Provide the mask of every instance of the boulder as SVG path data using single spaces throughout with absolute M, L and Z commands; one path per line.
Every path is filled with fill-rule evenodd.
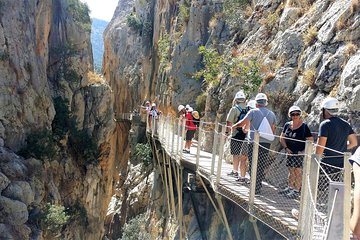
M 8 186 L 3 192 L 2 194 L 3 196 L 11 199 L 20 201 L 24 203 L 28 206 L 32 203 L 34 202 L 34 193 L 31 188 L 29 183 L 24 181 L 12 181 Z
M 24 163 L 22 162 L 20 158 L 14 158 L 9 161 L 5 162 L 0 161 L 0 171 L 4 173 L 10 180 L 14 180 L 26 178 L 28 170 Z M 0 158 L 1 160 L 1 155 Z
M 1 192 L 1 191 L 5 189 L 10 183 L 10 181 L 4 174 L 0 172 L 0 194 Z
M 28 215 L 27 206 L 23 203 L 19 201 L 10 199 L 6 197 L 0 196 L 0 207 L 1 205 L 0 212 L 0 223 L 3 223 L 13 225 L 21 225 L 28 221 Z

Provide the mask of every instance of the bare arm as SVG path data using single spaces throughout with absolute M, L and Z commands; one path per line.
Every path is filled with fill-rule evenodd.
M 271 124 L 273 125 L 271 126 L 273 134 L 275 134 L 276 128 L 275 124 Z
M 354 234 L 358 237 L 360 237 L 360 166 L 356 163 L 354 163 L 353 166 L 354 177 L 355 181 L 354 196 L 354 205 L 353 214 L 350 221 L 350 227 Z
M 323 155 L 324 149 L 325 146 L 327 141 L 327 137 L 318 137 L 316 149 L 315 153 L 319 155 Z
M 287 146 L 284 138 L 284 133 L 282 132 L 280 136 L 280 143 L 283 147 L 284 148 L 288 147 Z
M 349 143 L 347 145 L 347 149 L 349 150 L 357 146 L 358 144 L 357 138 L 355 134 L 350 134 L 348 137 L 348 141 Z
M 232 128 L 242 128 L 244 126 L 250 125 L 250 121 L 246 118 L 243 119 L 233 125 Z
M 228 121 L 226 121 L 226 131 L 227 133 L 231 132 L 232 122 Z

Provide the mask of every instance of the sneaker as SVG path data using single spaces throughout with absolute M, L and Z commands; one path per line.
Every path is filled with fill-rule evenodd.
M 183 153 L 188 153 L 189 155 L 190 151 L 191 150 L 184 149 L 183 148 Z
M 237 177 L 239 176 L 238 172 L 231 171 L 231 172 L 226 175 L 231 176 L 238 178 Z
M 284 195 L 288 194 L 293 191 L 293 189 L 289 187 L 287 187 L 283 189 L 278 192 L 280 194 L 284 194 Z
M 294 199 L 298 199 L 300 196 L 300 192 L 296 190 L 293 190 L 284 196 L 288 197 L 286 198 Z
M 241 184 L 246 183 L 246 178 L 244 177 L 238 177 L 235 181 Z
M 292 209 L 291 213 L 293 217 L 297 220 L 299 219 L 299 211 L 296 209 Z

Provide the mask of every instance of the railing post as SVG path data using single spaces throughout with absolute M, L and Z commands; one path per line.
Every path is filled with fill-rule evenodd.
M 183 140 L 185 139 L 186 129 L 186 119 L 184 119 L 186 118 L 182 119 L 182 133 L 181 140 L 181 144 L 183 144 Z M 181 146 L 180 153 L 180 158 L 179 162 L 182 160 L 183 156 L 182 145 L 179 146 Z
M 251 215 L 253 212 L 253 208 L 255 196 L 257 172 L 258 163 L 259 149 L 259 142 L 260 136 L 258 131 L 255 131 L 254 134 L 254 140 L 252 148 L 253 148 L 252 158 L 251 169 L 251 174 L 250 178 L 251 182 L 250 185 L 249 204 L 249 211 Z
M 171 142 L 171 118 L 172 117 L 168 116 L 167 126 L 168 130 L 167 132 L 167 136 L 165 140 L 166 144 L 165 144 L 169 150 L 170 152 L 170 147 L 169 149 Z
M 201 131 L 203 127 L 203 123 L 201 120 L 200 123 L 198 130 L 198 143 L 197 147 L 196 162 L 196 172 L 197 172 L 199 165 L 200 152 L 201 148 L 201 141 L 202 139 L 201 134 L 202 136 Z
M 303 189 L 302 191 L 309 191 L 308 194 L 306 201 L 305 199 L 306 206 L 304 206 L 304 214 L 303 212 L 304 222 L 302 223 L 306 223 L 309 225 L 305 226 L 302 226 L 302 234 L 307 234 L 309 239 L 313 239 L 313 233 L 314 215 L 315 211 L 314 208 L 316 208 L 317 196 L 318 184 L 319 172 L 320 156 L 313 153 L 311 157 L 309 174 L 304 181 L 308 181 L 308 177 L 309 179 L 309 184 L 307 189 Z
M 303 164 L 302 183 L 300 201 L 299 217 L 298 222 L 298 235 L 303 236 L 305 230 L 306 232 L 307 230 L 304 220 L 305 222 L 306 207 L 310 206 L 308 202 L 309 200 L 309 192 L 306 190 L 310 187 L 309 186 L 307 179 L 310 173 L 310 169 L 311 157 L 313 150 L 313 144 L 311 141 L 307 140 L 305 146 L 305 154 Z
M 173 157 L 175 149 L 174 144 L 175 139 L 176 127 L 176 118 L 174 118 L 172 122 L 172 128 L 171 143 L 171 154 Z
M 221 134 L 217 133 L 218 127 L 216 123 L 215 125 L 214 132 L 213 149 L 212 155 L 211 170 L 211 175 L 214 175 L 215 161 L 216 161 L 217 151 L 219 136 Z
M 180 156 L 179 152 L 181 149 L 180 145 L 182 142 L 181 135 L 182 137 L 181 128 L 181 124 L 182 122 L 180 118 L 178 118 L 177 127 L 178 131 L 177 129 L 177 144 L 176 151 L 177 159 L 179 155 Z
M 350 238 L 349 233 L 350 235 L 350 223 L 349 219 L 351 218 L 351 201 L 350 203 L 351 195 L 351 164 L 349 163 L 349 159 L 351 155 L 349 152 L 346 152 L 344 156 L 344 199 L 344 205 L 343 210 L 344 208 L 343 219 L 343 240 L 346 240 Z
M 225 135 L 226 129 L 227 128 L 225 124 L 225 126 L 221 125 L 221 132 L 219 138 L 220 138 L 219 145 L 219 154 L 217 168 L 217 174 L 216 183 L 219 184 L 220 184 L 220 179 L 222 167 L 222 163 L 224 148 Z

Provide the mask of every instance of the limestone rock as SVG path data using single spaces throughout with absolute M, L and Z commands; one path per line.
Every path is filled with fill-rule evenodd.
M 0 171 L 0 193 L 10 184 L 10 180 L 2 173 Z
M 10 180 L 23 179 L 27 176 L 28 170 L 26 166 L 20 159 L 21 158 L 17 158 L 13 159 L 9 160 L 11 161 L 4 162 L 0 161 L 0 171 L 4 173 Z M 0 153 L 0 160 L 1 158 L 2 157 Z
M 279 28 L 281 31 L 285 31 L 287 29 L 297 21 L 300 15 L 301 11 L 301 9 L 299 8 L 290 7 L 286 7 L 283 11 L 282 15 L 281 15 L 279 24 Z
M 287 30 L 278 37 L 280 38 L 275 39 L 273 45 L 269 53 L 270 58 L 275 59 L 279 59 L 283 58 L 284 62 L 285 62 L 285 66 L 289 66 L 292 67 L 296 65 L 301 52 L 303 47 L 303 43 L 302 36 L 300 33 L 290 30 Z
M 274 74 L 276 74 L 275 78 L 268 84 L 265 87 L 264 91 L 268 92 L 279 91 L 283 91 L 290 92 L 294 89 L 297 78 L 297 69 L 291 68 L 281 68 Z
M 28 219 L 28 213 L 27 208 L 25 204 L 19 201 L 10 199 L 2 196 L 0 196 L 0 206 L 2 206 L 0 210 L 0 223 L 10 224 L 11 225 L 21 225 L 25 223 Z
M 28 182 L 20 181 L 12 181 L 8 186 L 2 193 L 3 196 L 11 199 L 20 201 L 24 203 L 28 206 L 32 203 L 34 202 L 34 193 L 31 188 L 29 183 Z

